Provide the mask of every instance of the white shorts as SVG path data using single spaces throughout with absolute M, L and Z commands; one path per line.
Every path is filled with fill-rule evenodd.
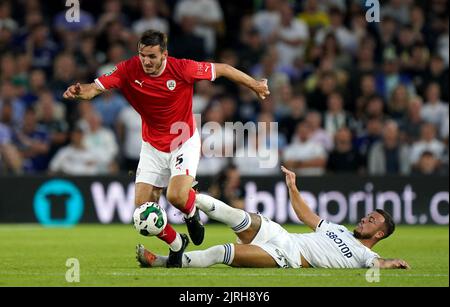
M 265 216 L 259 215 L 261 218 L 261 226 L 257 234 L 250 244 L 258 246 L 268 253 L 277 263 L 282 268 L 301 268 L 301 254 L 295 242 L 289 233 L 282 227 Z
M 182 175 L 188 175 L 194 177 L 195 179 L 200 157 L 201 143 L 199 134 L 196 129 L 193 136 L 178 148 L 170 153 L 163 152 L 158 150 L 148 143 L 143 141 L 141 149 L 139 162 L 136 174 L 136 183 L 145 183 L 162 188 L 167 187 L 170 179 L 175 176 Z

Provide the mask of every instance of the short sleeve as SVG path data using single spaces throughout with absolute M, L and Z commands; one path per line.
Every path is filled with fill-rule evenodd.
M 215 65 L 213 63 L 205 62 L 196 62 L 196 61 L 184 59 L 180 61 L 184 78 L 188 83 L 193 83 L 198 80 L 207 80 L 214 81 L 216 77 Z
M 331 228 L 333 224 L 326 220 L 322 219 L 318 224 L 315 230 L 317 232 L 325 232 Z
M 348 231 L 346 227 L 345 229 L 345 226 L 339 225 L 326 220 L 322 219 L 318 224 L 315 230 L 317 232 L 335 231 L 339 231 L 340 230 L 342 232 Z
M 105 90 L 106 89 L 121 88 L 123 83 L 123 79 L 125 75 L 125 62 L 121 62 L 116 66 L 112 69 L 112 71 L 103 75 L 96 79 L 95 78 L 95 83 L 101 88 Z
M 377 259 L 381 257 L 377 254 L 369 250 L 364 253 L 364 257 L 363 261 L 364 267 L 369 268 L 371 268 L 375 266 L 376 260 Z

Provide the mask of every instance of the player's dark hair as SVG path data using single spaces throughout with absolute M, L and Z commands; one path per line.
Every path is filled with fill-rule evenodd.
M 384 220 L 385 228 L 386 228 L 384 237 L 381 239 L 384 239 L 388 237 L 394 232 L 395 228 L 395 223 L 391 215 L 387 212 L 381 209 L 376 209 L 375 211 L 382 215 L 384 217 L 385 221 Z
M 138 43 L 138 48 L 140 45 L 147 46 L 157 46 L 159 45 L 161 49 L 161 53 L 168 49 L 167 48 L 167 43 L 168 39 L 166 34 L 162 32 L 154 30 L 147 30 L 142 34 Z

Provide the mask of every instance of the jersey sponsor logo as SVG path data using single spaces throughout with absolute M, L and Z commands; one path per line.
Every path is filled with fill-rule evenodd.
M 140 81 L 136 80 L 134 82 L 140 85 L 141 89 L 143 86 L 144 81 Z
M 343 255 L 348 258 L 352 258 L 353 257 L 352 253 L 346 243 L 333 232 L 331 231 L 326 231 L 326 236 L 332 240 L 337 246 L 340 250 Z
M 176 87 L 176 81 L 174 80 L 169 80 L 166 82 L 167 88 L 171 91 L 173 91 Z
M 105 74 L 105 76 L 109 76 L 113 74 L 117 69 L 117 66 L 115 66 L 111 71 Z

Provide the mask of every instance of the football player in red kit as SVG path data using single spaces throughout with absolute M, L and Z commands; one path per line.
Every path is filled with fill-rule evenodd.
M 198 245 L 202 243 L 204 236 L 204 229 L 195 206 L 196 193 L 191 187 L 195 179 L 201 148 L 200 137 L 196 127 L 192 111 L 193 83 L 198 80 L 214 80 L 222 76 L 252 89 L 262 100 L 270 94 L 266 79 L 258 81 L 227 64 L 200 62 L 184 59 L 177 59 L 169 56 L 167 48 L 167 36 L 161 32 L 150 30 L 143 33 L 138 43 L 138 55 L 120 63 L 109 73 L 98 78 L 92 83 L 71 85 L 64 93 L 63 98 L 78 100 L 89 100 L 110 89 L 119 89 L 127 100 L 142 117 L 142 145 L 138 167 L 136 173 L 135 206 L 148 202 L 157 202 L 162 192 L 163 188 L 167 187 L 167 200 L 184 213 L 189 234 L 194 244 Z M 182 255 L 189 241 L 186 235 L 177 233 L 169 223 L 157 237 L 169 244 L 170 250 L 167 267 L 181 267 Z

